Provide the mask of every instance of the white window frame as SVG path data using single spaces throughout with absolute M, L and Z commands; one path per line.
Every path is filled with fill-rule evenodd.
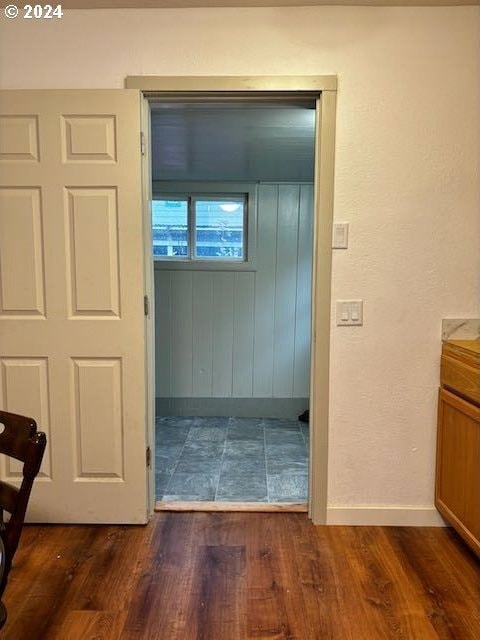
M 152 195 L 154 199 L 168 199 L 168 196 L 189 199 L 188 228 L 189 257 L 168 257 L 153 256 L 154 270 L 199 270 L 232 271 L 256 271 L 257 202 L 257 185 L 253 183 L 168 182 L 158 181 L 153 181 Z M 207 198 L 228 199 L 229 196 L 245 197 L 246 201 L 244 215 L 244 246 L 245 258 L 239 259 L 203 258 L 195 257 L 193 252 L 195 244 L 192 240 L 195 230 L 191 213 L 190 199 Z

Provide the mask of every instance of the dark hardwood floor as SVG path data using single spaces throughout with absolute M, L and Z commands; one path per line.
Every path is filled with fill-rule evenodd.
M 365 527 L 313 527 L 304 514 L 246 513 L 159 513 L 147 527 L 101 526 L 26 526 L 4 598 L 10 616 L 0 637 L 9 640 L 248 640 L 428 640 L 433 639 L 480 640 L 480 564 L 449 529 L 432 529 Z

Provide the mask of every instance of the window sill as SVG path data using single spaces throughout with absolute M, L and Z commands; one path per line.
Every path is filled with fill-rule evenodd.
M 162 260 L 154 259 L 154 270 L 167 270 L 172 271 L 176 270 L 193 271 L 213 271 L 252 272 L 258 271 L 254 261 L 241 262 L 233 261 L 205 261 L 183 260 Z

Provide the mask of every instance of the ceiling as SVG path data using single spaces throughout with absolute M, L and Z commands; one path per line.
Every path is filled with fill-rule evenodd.
M 248 103 L 198 104 L 154 104 L 152 108 L 152 176 L 154 180 L 179 181 L 217 181 L 312 182 L 314 169 L 314 142 L 315 110 L 312 105 L 279 105 Z
M 142 8 L 177 8 L 222 7 L 248 7 L 291 6 L 340 5 L 357 6 L 369 5 L 386 6 L 432 6 L 455 5 L 480 5 L 480 0 L 62 0 L 61 5 L 63 9 Z M 8 2 L 3 1 L 0 6 L 5 6 Z

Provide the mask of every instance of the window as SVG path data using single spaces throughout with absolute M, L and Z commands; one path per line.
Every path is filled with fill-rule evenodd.
M 155 199 L 152 203 L 152 230 L 153 252 L 154 258 L 184 258 L 188 256 L 188 200 L 177 199 L 159 200 Z
M 187 192 L 157 190 L 154 182 L 154 195 L 152 203 L 152 234 L 153 254 L 156 268 L 211 268 L 252 269 L 254 249 L 254 208 L 253 188 L 246 192 L 233 191 L 233 184 L 227 192 L 203 193 L 198 189 Z

